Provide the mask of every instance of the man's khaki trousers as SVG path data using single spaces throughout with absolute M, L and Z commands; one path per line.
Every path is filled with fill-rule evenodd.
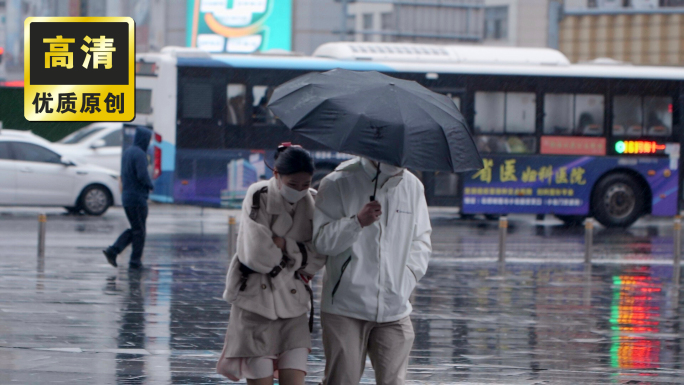
M 324 385 L 358 385 L 362 376 L 365 366 L 366 356 L 370 357 L 375 372 L 377 385 L 403 385 L 405 381 L 409 355 L 415 336 L 410 316 L 394 322 L 379 323 L 345 317 L 328 313 L 321 313 L 322 337 L 326 361 Z

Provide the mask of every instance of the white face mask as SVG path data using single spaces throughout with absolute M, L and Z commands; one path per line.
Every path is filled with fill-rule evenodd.
M 381 173 L 391 176 L 397 175 L 405 170 L 405 168 L 394 166 L 388 164 L 382 163 L 380 163 L 380 169 Z
M 308 192 L 308 189 L 302 190 L 303 191 L 298 191 L 292 188 L 281 183 L 279 188 L 280 192 L 284 199 L 293 204 L 305 197 Z

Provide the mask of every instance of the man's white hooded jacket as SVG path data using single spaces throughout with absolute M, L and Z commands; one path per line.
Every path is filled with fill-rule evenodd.
M 321 182 L 315 205 L 314 222 L 314 245 L 319 253 L 328 255 L 324 278 L 321 311 L 353 318 L 382 323 L 396 321 L 409 315 L 412 310 L 409 298 L 417 282 L 425 274 L 431 252 L 431 227 L 423 186 L 417 177 L 407 171 L 392 177 L 381 175 L 375 199 L 382 205 L 382 215 L 378 221 L 362 229 L 356 215 L 369 201 L 373 191 L 376 168 L 368 159 L 356 158 L 341 164 Z

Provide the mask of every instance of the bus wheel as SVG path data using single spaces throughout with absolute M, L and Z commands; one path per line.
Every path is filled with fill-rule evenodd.
M 607 227 L 628 227 L 632 224 L 643 214 L 646 195 L 644 186 L 627 173 L 615 173 L 605 177 L 598 182 L 594 190 L 592 197 L 592 206 L 595 217 L 601 224 Z
M 570 227 L 574 227 L 582 225 L 586 217 L 581 215 L 562 215 L 556 214 L 555 216 L 560 220 L 567 226 Z

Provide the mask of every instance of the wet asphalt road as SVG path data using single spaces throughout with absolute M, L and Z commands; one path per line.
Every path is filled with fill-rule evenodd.
M 507 244 L 507 262 L 503 268 L 498 265 L 498 230 L 496 222 L 456 220 L 448 210 L 433 210 L 433 244 L 435 251 L 428 272 L 415 291 L 413 321 L 417 337 L 410 358 L 409 377 L 411 383 L 524 384 L 663 384 L 684 383 L 683 333 L 680 329 L 684 302 L 672 284 L 672 219 L 645 219 L 628 230 L 595 230 L 594 264 L 584 266 L 584 228 L 566 228 L 552 218 L 538 223 L 533 216 L 511 216 Z M 230 309 L 221 299 L 227 263 L 227 211 L 221 210 L 166 206 L 151 206 L 144 262 L 148 268 L 139 275 L 109 266 L 100 251 L 128 226 L 122 209 L 113 209 L 101 218 L 63 216 L 60 209 L 48 209 L 46 258 L 36 258 L 37 214 L 41 209 L 0 208 L 0 384 L 212 384 L 229 382 L 214 373 Z M 307 383 L 321 380 L 324 362 L 319 329 L 315 329 Z M 375 383 L 369 362 L 362 383 Z M 119 264 L 126 265 L 127 250 Z

